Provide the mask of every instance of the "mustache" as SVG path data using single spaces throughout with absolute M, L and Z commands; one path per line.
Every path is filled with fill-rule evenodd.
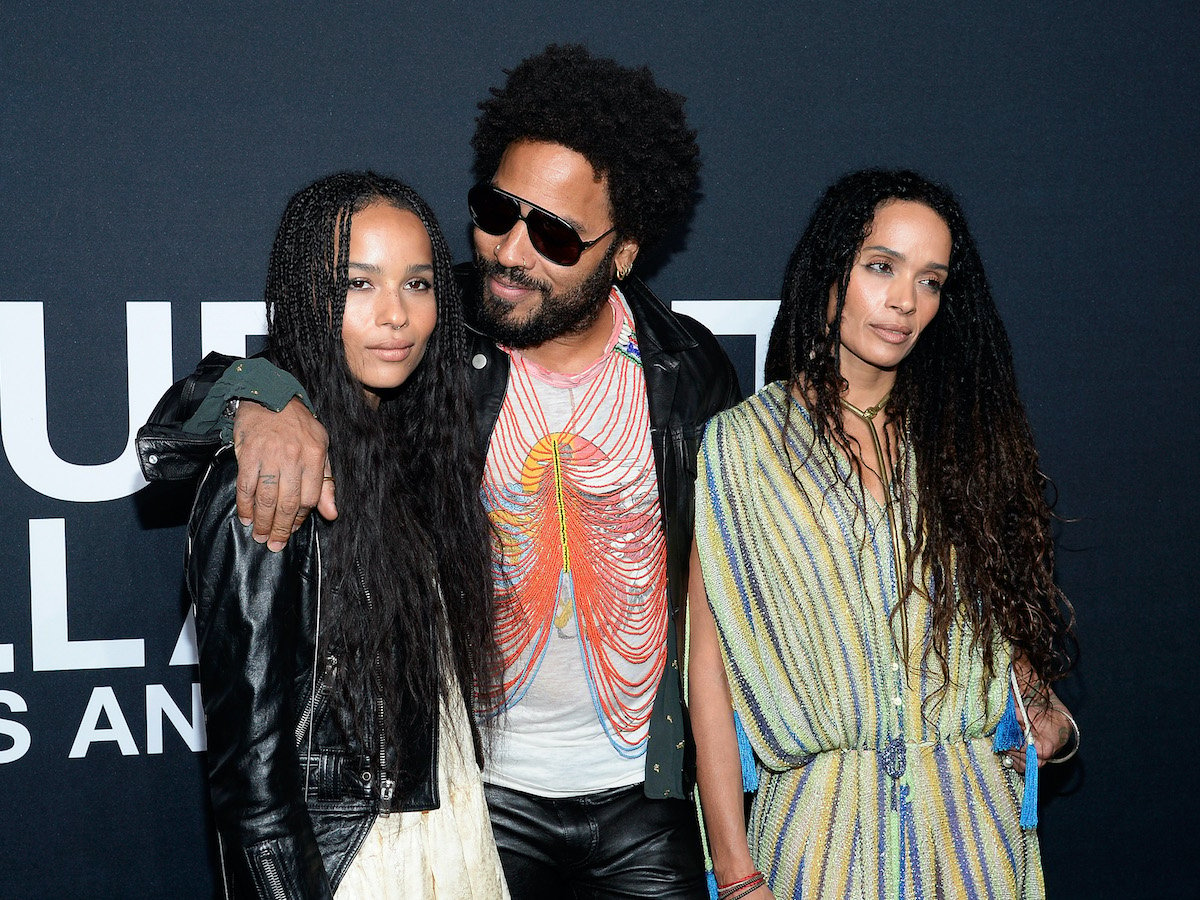
M 550 285 L 531 276 L 523 267 L 506 267 L 494 260 L 476 256 L 476 266 L 483 278 L 494 277 L 524 288 L 550 293 L 552 289 Z

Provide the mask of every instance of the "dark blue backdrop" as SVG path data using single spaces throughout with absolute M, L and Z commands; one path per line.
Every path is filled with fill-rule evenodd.
M 228 302 L 259 298 L 269 241 L 286 197 L 310 179 L 338 168 L 373 167 L 411 180 L 437 208 L 459 256 L 467 255 L 465 201 L 474 106 L 504 68 L 551 40 L 581 40 L 628 63 L 649 63 L 664 84 L 686 95 L 705 157 L 703 197 L 687 235 L 659 259 L 650 284 L 669 300 L 767 300 L 776 296 L 785 259 L 820 188 L 840 172 L 867 164 L 909 165 L 956 186 L 964 201 L 1009 327 L 1044 466 L 1059 487 L 1061 583 L 1077 605 L 1084 661 L 1065 693 L 1084 729 L 1082 756 L 1043 785 L 1043 850 L 1053 897 L 1195 897 L 1200 884 L 1191 856 L 1197 790 L 1195 521 L 1196 393 L 1185 359 L 1196 339 L 1197 14 L 1193 3 L 583 3 L 305 4 L 28 4 L 12 0 L 0 10 L 0 413 L 5 454 L 0 466 L 0 833 L 3 897 L 204 897 L 211 893 L 201 764 L 180 589 L 183 538 L 173 498 L 137 488 L 127 456 L 129 417 L 199 357 L 203 315 L 241 335 Z M 754 380 L 754 339 L 728 339 L 748 387 Z M 713 317 L 734 336 L 756 330 L 725 311 Z

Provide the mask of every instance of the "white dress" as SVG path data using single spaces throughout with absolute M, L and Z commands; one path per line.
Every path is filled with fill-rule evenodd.
M 395 813 L 377 818 L 336 891 L 336 900 L 507 900 L 509 896 L 493 836 L 479 772 L 475 762 L 465 703 L 442 703 L 438 764 L 439 808 L 426 811 Z

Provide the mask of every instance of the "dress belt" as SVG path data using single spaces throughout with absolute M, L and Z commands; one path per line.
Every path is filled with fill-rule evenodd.
M 939 740 L 905 742 L 903 738 L 893 737 L 881 748 L 870 747 L 864 748 L 840 748 L 835 751 L 843 754 L 874 753 L 881 755 L 880 763 L 884 772 L 894 779 L 900 778 L 906 767 L 908 748 L 922 748 L 948 744 L 966 743 L 977 738 L 956 735 Z M 984 739 L 983 735 L 977 739 Z

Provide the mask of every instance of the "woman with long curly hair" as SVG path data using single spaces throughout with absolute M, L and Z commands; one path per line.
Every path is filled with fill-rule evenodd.
M 490 704 L 497 679 L 486 521 L 481 507 L 464 368 L 465 334 L 449 250 L 429 207 L 408 186 L 372 173 L 341 173 L 320 180 L 293 196 L 284 213 L 271 253 L 266 290 L 269 359 L 307 386 L 316 413 L 327 428 L 340 515 L 334 522 L 310 517 L 280 552 L 272 552 L 236 517 L 234 453 L 222 450 L 204 478 L 189 525 L 188 587 L 195 603 L 213 811 L 220 842 L 221 884 L 226 896 L 288 897 L 492 898 L 506 894 L 484 802 L 480 773 L 482 744 L 469 712 L 477 696 Z
M 719 897 L 1036 897 L 1044 895 L 1036 826 L 1036 769 L 1064 748 L 1075 725 L 1049 686 L 1072 666 L 1071 608 L 1054 583 L 1051 515 L 1029 425 L 1018 394 L 1009 343 L 960 207 L 951 193 L 911 172 L 871 170 L 845 176 L 826 191 L 791 258 L 768 352 L 766 388 L 709 424 L 700 453 L 691 593 L 690 705 L 697 746 L 697 776 Z M 759 781 L 746 832 L 737 731 L 744 725 Z

